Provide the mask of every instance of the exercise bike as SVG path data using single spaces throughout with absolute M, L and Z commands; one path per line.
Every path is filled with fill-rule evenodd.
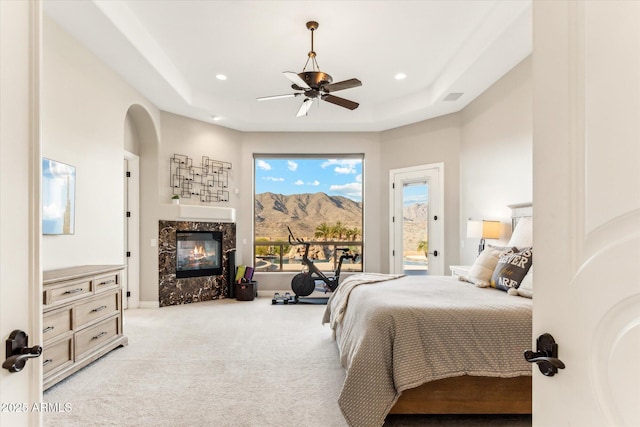
M 289 296 L 285 303 L 315 303 L 326 304 L 328 297 L 312 298 L 305 298 L 315 291 L 327 293 L 333 292 L 338 288 L 342 263 L 346 260 L 351 260 L 355 263 L 359 254 L 352 254 L 349 248 L 336 248 L 336 250 L 341 252 L 338 263 L 333 276 L 328 276 L 318 269 L 308 257 L 310 243 L 306 242 L 300 238 L 296 238 L 289 227 L 287 226 L 289 233 L 288 241 L 290 245 L 301 245 L 305 246 L 304 252 L 301 262 L 304 267 L 302 272 L 295 275 L 290 285 L 295 296 Z

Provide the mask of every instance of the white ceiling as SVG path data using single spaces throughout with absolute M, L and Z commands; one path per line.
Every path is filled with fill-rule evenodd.
M 162 110 L 243 131 L 382 131 L 460 110 L 532 52 L 531 0 L 368 1 L 227 1 L 131 0 L 111 1 L 45 0 L 44 11 Z M 311 35 L 304 24 L 312 19 L 320 23 L 313 40 L 320 70 L 330 74 L 335 82 L 353 78 L 361 79 L 363 86 L 342 91 L 335 95 L 361 103 L 358 109 L 351 111 L 326 102 L 316 103 L 305 117 L 295 117 L 303 97 L 257 102 L 255 98 L 294 92 L 282 71 L 302 72 L 310 49 Z M 443 101 L 449 93 L 464 93 L 457 101 Z M 400 71 L 408 76 L 403 80 L 393 79 Z M 215 78 L 220 72 L 228 77 L 225 82 Z

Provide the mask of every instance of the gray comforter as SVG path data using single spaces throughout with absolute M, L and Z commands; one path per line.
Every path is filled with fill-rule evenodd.
M 331 324 L 340 352 L 341 362 L 347 373 L 338 403 L 349 426 L 381 426 L 387 414 L 403 391 L 433 380 L 463 375 L 501 377 L 530 376 L 533 368 L 524 360 L 523 352 L 531 347 L 531 300 L 516 296 L 491 288 L 479 288 L 449 276 L 407 276 L 391 280 L 391 276 L 362 274 L 346 278 L 329 300 L 322 322 Z

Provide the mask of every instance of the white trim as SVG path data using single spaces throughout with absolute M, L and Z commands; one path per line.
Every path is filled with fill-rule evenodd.
M 138 308 L 143 309 L 150 309 L 159 308 L 159 302 L 157 301 L 139 301 L 138 306 Z

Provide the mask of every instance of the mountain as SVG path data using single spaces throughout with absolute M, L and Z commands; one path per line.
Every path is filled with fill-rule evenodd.
M 362 229 L 362 203 L 340 196 L 330 196 L 322 192 L 290 195 L 275 194 L 270 192 L 255 195 L 255 234 L 257 238 L 269 238 L 273 240 L 287 240 L 288 235 L 287 226 L 291 228 L 295 236 L 307 240 L 313 240 L 316 227 L 322 223 L 332 226 L 339 222 L 345 227 Z

